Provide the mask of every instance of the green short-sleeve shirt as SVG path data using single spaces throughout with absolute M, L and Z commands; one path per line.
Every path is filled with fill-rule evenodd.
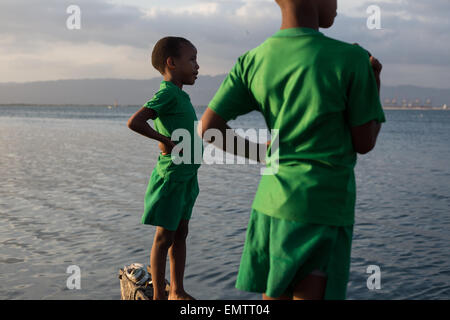
M 169 81 L 162 81 L 159 90 L 154 97 L 142 106 L 153 109 L 157 113 L 157 117 L 154 121 L 155 130 L 161 134 L 174 140 L 173 134 L 176 129 L 185 129 L 180 134 L 179 144 L 185 138 L 190 140 L 189 142 L 191 155 L 189 163 L 184 163 L 178 166 L 174 166 L 172 162 L 169 163 L 171 169 L 176 170 L 178 175 L 188 171 L 196 171 L 201 165 L 203 146 L 203 142 L 196 132 L 197 118 L 195 111 L 188 94 L 173 83 Z M 183 153 L 188 151 L 183 146 Z M 200 153 L 195 156 L 195 152 Z
M 253 202 L 253 208 L 268 215 L 289 220 L 342 226 L 353 224 L 356 193 L 354 170 L 357 156 L 352 144 L 350 128 L 375 120 L 385 123 L 385 118 L 367 51 L 360 47 L 332 39 L 315 30 L 307 28 L 292 28 L 279 31 L 259 46 L 241 56 L 226 78 L 208 106 L 227 121 L 254 110 L 261 112 L 269 129 L 278 129 L 279 152 L 268 152 L 267 160 L 268 166 L 278 157 L 279 162 L 278 173 L 271 175 L 263 175 Z

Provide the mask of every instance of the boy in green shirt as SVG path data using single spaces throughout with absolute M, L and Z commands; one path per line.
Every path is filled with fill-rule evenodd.
M 267 149 L 266 159 L 268 174 L 262 176 L 254 201 L 236 285 L 239 289 L 263 293 L 264 299 L 345 299 L 349 272 L 356 192 L 354 169 L 358 153 L 365 154 L 374 147 L 380 127 L 385 118 L 379 99 L 379 79 L 381 64 L 360 47 L 329 38 L 318 31 L 319 27 L 328 29 L 333 24 L 337 8 L 337 0 L 276 0 L 282 11 L 282 25 L 280 30 L 256 48 L 242 55 L 224 81 L 202 117 L 201 136 L 210 128 L 220 129 L 224 138 L 222 149 L 226 144 L 227 121 L 254 110 L 262 113 L 269 128 L 278 130 L 277 138 L 279 146 L 278 150 Z M 275 162 L 279 164 L 276 171 L 269 171 Z M 266 148 L 263 143 L 258 148 Z
M 195 132 L 194 125 L 197 120 L 196 114 L 188 94 L 181 89 L 183 85 L 193 85 L 198 76 L 197 51 L 193 44 L 184 38 L 176 37 L 167 37 L 158 41 L 152 52 L 152 64 L 164 77 L 159 90 L 150 101 L 149 101 L 128 120 L 128 127 L 133 130 L 149 138 L 157 140 L 162 151 L 159 155 L 157 165 L 153 171 L 146 191 L 142 223 L 157 226 L 150 257 L 151 272 L 154 289 L 154 300 L 165 299 L 165 266 L 168 252 L 170 259 L 170 276 L 171 282 L 169 300 L 189 300 L 194 299 L 184 291 L 183 280 L 186 256 L 186 239 L 188 231 L 188 224 L 195 201 L 199 193 L 197 174 L 200 164 L 193 161 L 182 162 L 178 161 L 182 156 L 170 153 L 176 144 L 171 140 L 173 132 L 178 129 L 184 130 L 190 136 L 192 149 L 190 154 L 194 154 L 195 139 L 202 142 Z M 152 129 L 146 122 L 153 118 L 156 130 Z

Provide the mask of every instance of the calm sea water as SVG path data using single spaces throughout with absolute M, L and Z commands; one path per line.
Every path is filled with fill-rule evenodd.
M 126 128 L 126 121 L 139 107 L 120 107 L 116 108 L 71 106 L 41 106 L 35 107 L 0 107 L 0 299 L 120 299 L 118 269 L 135 261 L 147 264 L 155 227 L 140 225 L 145 190 L 158 153 L 157 144 Z M 383 126 L 375 151 L 359 157 L 356 168 L 357 188 L 356 218 L 348 295 L 348 299 L 450 299 L 450 256 L 449 252 L 450 202 L 450 111 L 386 110 L 387 121 Z M 234 287 L 252 201 L 260 177 L 258 165 L 235 165 L 203 165 L 199 172 L 200 194 L 196 203 L 190 225 L 185 283 L 186 290 L 199 299 L 259 299 L 260 295 L 238 291 Z M 229 123 L 234 128 L 265 128 L 260 114 L 252 113 Z M 81 268 L 81 290 L 68 290 L 66 283 L 70 274 L 65 272 L 71 264 Z M 377 265 L 381 272 L 381 289 L 369 290 L 367 267 Z M 205 108 L 198 107 L 197 112 L 199 117 Z

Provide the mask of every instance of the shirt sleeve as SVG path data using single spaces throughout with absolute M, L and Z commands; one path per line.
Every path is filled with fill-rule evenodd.
M 150 108 L 157 112 L 157 117 L 159 117 L 168 114 L 173 108 L 176 104 L 176 97 L 168 90 L 163 89 L 163 90 L 158 91 L 153 97 L 153 98 L 143 105 L 143 107 Z
M 377 121 L 380 123 L 386 121 L 384 112 L 381 104 L 377 85 L 370 61 L 366 51 L 361 48 L 360 54 L 356 57 L 354 63 L 357 69 L 352 73 L 347 92 L 347 104 L 346 109 L 348 122 L 351 127 L 362 125 L 373 120 Z
M 248 113 L 256 109 L 257 104 L 254 100 L 248 87 L 245 83 L 243 76 L 243 56 L 241 56 L 230 72 L 226 77 L 208 106 L 211 109 L 221 116 L 226 121 L 232 120 L 239 116 Z

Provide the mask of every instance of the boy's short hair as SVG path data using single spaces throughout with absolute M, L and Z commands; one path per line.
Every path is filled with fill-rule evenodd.
M 152 64 L 154 68 L 158 70 L 162 75 L 165 71 L 166 62 L 168 57 L 180 57 L 180 48 L 184 45 L 193 45 L 190 41 L 184 38 L 180 37 L 174 37 L 170 36 L 161 39 L 156 43 L 153 49 L 152 54 Z

